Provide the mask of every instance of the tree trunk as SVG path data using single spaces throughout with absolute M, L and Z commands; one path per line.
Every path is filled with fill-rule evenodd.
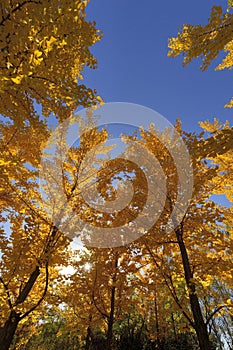
M 91 345 L 91 334 L 92 336 L 91 328 L 92 327 L 88 326 L 87 331 L 85 344 L 85 348 L 83 349 L 88 350 L 89 350 Z
M 175 322 L 173 312 L 171 314 L 171 318 L 173 330 L 174 338 L 177 343 L 177 335 Z
M 93 336 L 91 327 L 92 317 L 92 313 L 90 313 L 89 316 L 89 324 L 87 330 L 86 337 L 85 348 L 83 349 L 88 350 L 89 350 L 91 345 L 92 338 Z
M 154 295 L 154 304 L 155 320 L 156 336 L 156 344 L 157 348 L 160 348 L 161 344 L 160 333 L 159 325 L 158 312 L 157 295 L 156 287 L 155 286 Z
M 182 258 L 183 268 L 184 268 L 185 278 L 189 293 L 190 304 L 194 320 L 195 328 L 200 348 L 200 350 L 211 350 L 211 346 L 207 329 L 207 326 L 204 320 L 198 298 L 196 293 L 196 289 L 195 284 L 193 281 L 193 274 L 191 270 L 188 254 L 183 240 L 182 231 L 180 227 L 175 230 Z
M 111 308 L 110 317 L 108 321 L 107 339 L 107 344 L 106 349 L 108 350 L 112 350 L 112 345 L 113 331 L 114 317 L 113 319 L 114 315 L 114 309 L 112 313 L 112 310 Z M 115 287 L 112 288 L 115 289 Z
M 113 329 L 114 320 L 115 304 L 116 283 L 117 275 L 118 261 L 118 257 L 116 257 L 115 262 L 115 270 L 114 275 L 112 279 L 111 297 L 110 308 L 110 314 L 108 320 L 107 340 L 107 343 L 106 350 L 112 350 Z
M 11 310 L 8 320 L 7 320 L 2 328 L 0 328 L 0 349 L 3 350 L 7 350 L 9 349 L 12 342 L 19 323 L 21 318 L 20 319 L 21 314 L 16 312 L 15 310 Z M 35 283 L 40 273 L 40 270 L 38 266 L 37 266 L 33 272 L 31 274 L 27 282 L 16 300 L 16 305 L 23 303 L 26 299 L 31 290 Z
M 8 319 L 5 323 L 5 324 L 0 330 L 0 349 L 3 350 L 7 350 L 9 349 L 14 337 L 18 324 L 20 320 L 20 314 L 16 313 L 16 311 L 12 310 Z

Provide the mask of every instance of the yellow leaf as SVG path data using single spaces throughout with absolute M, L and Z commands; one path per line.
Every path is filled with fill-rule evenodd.
M 12 65 L 8 60 L 7 64 L 6 64 L 8 69 L 13 66 Z
M 11 78 L 12 81 L 16 84 L 20 84 L 22 80 L 23 76 L 18 76 L 14 78 Z
M 37 59 L 38 58 L 42 56 L 42 52 L 37 49 L 34 51 L 34 55 Z

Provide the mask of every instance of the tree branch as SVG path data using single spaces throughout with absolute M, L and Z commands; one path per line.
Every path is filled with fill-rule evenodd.
M 40 1 L 26 0 L 21 3 L 18 3 L 16 7 L 10 12 L 5 16 L 7 17 L 2 16 L 2 20 L 0 22 L 0 26 L 4 25 L 4 22 L 10 19 L 11 15 L 19 10 L 23 8 L 24 5 L 32 3 L 38 4 L 42 2 Z
M 177 295 L 171 279 L 171 276 L 169 276 L 163 272 L 161 272 L 162 275 L 164 279 L 166 285 L 171 294 L 172 297 L 184 316 L 188 321 L 191 326 L 195 329 L 195 327 L 194 323 L 186 312 L 184 311 Z M 155 264 L 157 268 L 161 271 L 160 267 L 155 258 L 153 253 L 146 243 L 144 243 L 147 249 Z M 167 278 L 170 280 L 172 287 L 170 287 L 169 282 L 168 284 Z
M 39 266 L 36 266 L 35 270 L 32 272 L 27 282 L 17 298 L 15 304 L 16 305 L 23 303 L 27 297 L 30 292 L 36 281 L 36 280 L 40 274 L 40 270 Z
M 40 299 L 38 301 L 32 308 L 27 311 L 21 316 L 20 315 L 20 320 L 21 320 L 26 317 L 38 307 L 44 299 L 47 293 L 48 289 L 49 276 L 48 267 L 48 263 L 46 263 L 45 269 L 46 273 L 46 277 L 44 290 L 42 295 Z
M 5 289 L 7 296 L 8 303 L 11 310 L 13 309 L 13 306 L 11 301 L 10 294 L 8 286 L 4 281 L 2 277 L 0 277 L 0 281 L 3 285 Z
M 225 307 L 229 307 L 225 305 L 221 305 L 215 309 L 209 316 L 206 321 L 206 324 L 208 324 L 216 313 L 217 313 L 222 309 Z

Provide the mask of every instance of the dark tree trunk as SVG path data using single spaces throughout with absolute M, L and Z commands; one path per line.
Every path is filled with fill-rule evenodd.
M 177 334 L 175 322 L 173 312 L 171 314 L 171 318 L 173 330 L 174 338 L 177 343 Z
M 17 313 L 13 310 L 12 310 L 8 319 L 0 330 L 0 349 L 3 350 L 7 350 L 9 349 L 14 337 L 18 324 L 20 320 L 20 314 Z
M 85 350 L 89 350 L 90 348 L 93 336 L 93 333 L 91 327 L 92 317 L 92 313 L 90 313 L 89 316 L 89 324 L 87 330 L 86 337 L 85 346 Z
M 107 339 L 107 350 L 111 350 L 112 348 L 113 329 L 114 320 L 115 302 L 115 294 L 116 288 L 117 287 L 113 286 L 111 292 L 111 308 L 109 317 L 108 322 Z
M 85 345 L 85 350 L 89 350 L 91 345 L 91 337 L 92 335 L 91 328 L 92 327 L 88 326 L 87 331 Z
M 111 295 L 110 310 L 110 314 L 108 320 L 107 340 L 107 343 L 106 350 L 112 350 L 112 346 L 113 346 L 112 342 L 113 338 L 113 327 L 114 321 L 115 303 L 116 285 L 117 274 L 118 262 L 118 257 L 116 257 L 115 262 L 115 270 L 114 275 L 112 280 L 113 284 L 111 290 Z
M 158 314 L 158 309 L 157 296 L 157 292 L 155 288 L 154 295 L 154 303 L 155 319 L 156 335 L 156 345 L 157 345 L 159 349 L 161 344 L 160 333 L 159 323 Z
M 198 340 L 200 348 L 200 350 L 211 350 L 211 346 L 207 329 L 207 326 L 204 320 L 198 298 L 196 293 L 196 289 L 195 284 L 193 281 L 193 273 L 191 270 L 189 259 L 187 251 L 185 244 L 183 240 L 182 229 L 178 228 L 175 230 L 182 258 L 183 268 L 184 268 L 185 278 L 189 293 L 190 304 L 194 320 L 194 325 Z
M 2 328 L 0 328 L 0 349 L 3 350 L 7 350 L 9 349 L 12 342 L 19 323 L 21 319 L 21 314 L 16 312 L 15 310 L 11 310 L 10 314 L 7 320 Z M 31 290 L 35 283 L 40 273 L 40 270 L 38 266 L 37 266 L 30 276 L 27 282 L 22 290 L 19 295 L 16 301 L 16 305 L 23 303 L 26 299 Z

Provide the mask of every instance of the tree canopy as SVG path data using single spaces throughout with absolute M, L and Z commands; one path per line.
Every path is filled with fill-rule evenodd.
M 111 160 L 109 142 L 110 132 L 105 126 L 98 128 L 91 112 L 101 100 L 96 91 L 86 87 L 82 80 L 87 67 L 96 68 L 97 62 L 90 50 L 102 35 L 92 22 L 87 21 L 85 11 L 88 1 L 76 0 L 3 0 L 0 6 L 1 15 L 0 22 L 0 97 L 0 221 L 0 350 L 64 349 L 149 350 L 199 349 L 205 350 L 233 348 L 233 287 L 232 283 L 233 213 L 232 209 L 233 193 L 233 127 L 230 122 L 200 122 L 203 132 L 197 133 L 184 131 L 179 119 L 173 129 L 157 130 L 156 125 L 148 125 L 148 131 L 141 127 L 134 134 L 120 136 L 126 147 L 126 155 L 134 154 L 134 162 L 120 157 Z M 225 49 L 228 53 L 217 69 L 232 68 L 233 17 L 230 0 L 228 10 L 225 14 L 220 7 L 213 7 L 207 26 L 184 25 L 177 38 L 169 39 L 170 56 L 184 54 L 184 65 L 200 55 L 203 59 L 203 70 Z M 86 107 L 86 120 L 78 119 L 84 130 L 79 136 L 79 142 L 68 147 L 62 134 L 57 133 L 59 144 L 55 153 L 55 162 L 44 171 L 45 177 L 54 179 L 51 187 L 44 186 L 41 176 L 43 150 L 53 130 L 48 124 L 56 117 L 59 130 L 66 133 L 66 124 L 61 123 L 72 119 L 80 106 Z M 90 227 L 116 227 L 115 234 L 121 237 L 122 245 L 103 248 L 102 240 L 114 241 L 115 237 L 93 237 L 91 229 L 83 235 L 83 246 L 80 250 L 75 242 L 83 228 L 65 211 L 64 196 L 71 209 Z M 192 165 L 193 181 L 192 196 L 187 206 L 182 202 L 187 190 L 182 188 L 179 198 L 180 174 L 191 177 L 191 170 L 187 167 L 185 154 L 180 154 L 180 170 L 175 166 L 172 154 L 173 146 L 182 149 L 182 142 L 186 145 Z M 163 187 L 158 169 L 153 174 L 157 181 L 152 189 L 155 194 L 147 203 L 149 184 L 145 175 L 146 158 L 137 152 L 139 146 L 145 148 L 158 162 L 165 176 L 165 185 Z M 93 205 L 105 200 L 116 209 L 114 213 L 100 211 L 86 204 L 82 189 L 89 186 Z M 118 209 L 116 199 L 126 194 L 128 184 L 134 194 L 126 207 Z M 143 213 L 145 222 L 152 222 L 148 214 L 157 216 L 157 221 L 147 229 L 132 224 Z M 121 229 L 125 224 L 133 238 L 125 242 Z M 172 213 L 178 204 L 182 213 L 178 223 Z M 225 195 L 230 205 L 224 205 L 215 199 L 219 195 Z M 59 152 L 63 149 L 68 149 L 65 160 Z M 67 235 L 61 228 L 71 227 L 71 234 Z M 149 214 L 142 211 L 145 205 L 150 207 Z M 166 229 L 169 219 L 172 223 L 170 231 Z M 82 164 L 89 153 L 89 162 Z M 165 202 L 161 210 L 158 201 Z M 61 183 L 63 198 L 58 189 Z M 62 171 L 57 175 L 57 164 Z M 140 157 L 145 161 L 141 166 Z M 232 101 L 227 105 L 232 108 Z
M 233 64 L 233 23 L 232 2 L 228 1 L 228 9 L 225 13 L 221 6 L 213 6 L 211 12 L 207 25 L 198 25 L 184 24 L 179 32 L 177 38 L 170 38 L 168 44 L 169 49 L 168 56 L 174 57 L 180 54 L 184 56 L 183 63 L 185 65 L 189 64 L 195 58 L 201 57 L 202 61 L 201 69 L 205 71 L 211 63 L 213 61 L 218 57 L 221 52 L 226 52 L 225 56 L 220 64 L 217 65 L 216 70 L 230 69 L 231 71 Z M 233 98 L 224 106 L 229 108 L 233 107 Z

